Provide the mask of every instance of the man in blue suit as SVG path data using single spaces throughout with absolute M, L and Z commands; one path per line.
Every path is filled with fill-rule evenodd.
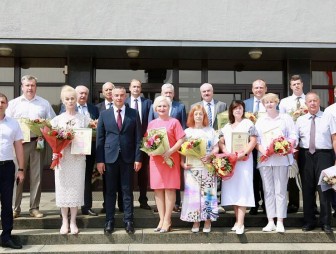
M 186 129 L 186 123 L 187 119 L 185 106 L 183 104 L 173 100 L 175 94 L 174 93 L 174 86 L 169 83 L 165 83 L 161 88 L 161 95 L 164 96 L 169 97 L 172 102 L 171 108 L 169 114 L 172 117 L 178 120 L 183 128 L 184 129 Z M 180 209 L 181 199 L 180 190 L 176 190 L 176 197 L 175 206 L 173 210 L 173 211 L 178 212 L 182 211 Z M 149 122 L 154 119 L 158 118 L 158 114 L 153 110 L 153 106 L 151 106 L 151 107 L 148 120 Z
M 139 113 L 141 123 L 142 135 L 143 137 L 146 132 L 148 124 L 148 118 L 152 102 L 151 100 L 144 98 L 139 95 L 141 95 L 142 85 L 140 81 L 135 79 L 132 79 L 129 86 L 130 96 L 126 100 L 126 105 L 138 111 Z M 149 176 L 148 171 L 149 158 L 146 153 L 142 152 L 142 167 L 138 174 L 138 183 L 140 195 L 138 200 L 140 204 L 140 208 L 148 210 L 151 210 L 151 208 L 148 204 L 147 192 Z
M 215 128 L 213 129 L 218 129 L 217 118 L 217 114 L 224 112 L 226 109 L 226 103 L 213 99 L 213 86 L 209 83 L 205 83 L 201 85 L 200 90 L 201 96 L 203 100 L 192 105 L 191 104 L 191 108 L 196 105 L 202 105 L 205 109 L 207 112 L 209 120 L 209 126 Z
M 260 79 L 256 79 L 252 84 L 252 91 L 254 96 L 244 101 L 245 105 L 245 112 L 257 113 L 260 112 L 266 112 L 265 108 L 261 102 L 261 98 L 264 96 L 267 91 L 266 81 Z M 253 183 L 255 203 L 255 207 L 252 207 L 249 212 L 250 215 L 254 215 L 258 214 L 259 201 L 263 201 L 262 207 L 265 213 L 265 208 L 263 191 L 261 178 L 259 170 L 256 168 L 257 164 L 257 157 L 258 153 L 257 149 L 253 149 L 253 158 L 254 162 L 253 169 Z
M 125 88 L 118 86 L 112 90 L 113 98 L 113 108 L 103 111 L 99 117 L 97 131 L 97 155 L 96 153 L 97 168 L 100 174 L 105 174 L 106 204 L 106 221 L 104 231 L 106 234 L 110 234 L 114 231 L 115 215 L 116 194 L 119 183 L 121 184 L 123 200 L 125 230 L 129 234 L 134 234 L 133 217 L 133 177 L 134 171 L 138 172 L 141 167 L 142 154 L 140 148 L 142 135 L 140 118 L 137 111 L 129 107 L 125 107 L 126 93 Z
M 84 215 L 97 216 L 98 214 L 92 210 L 92 176 L 95 160 L 96 149 L 95 148 L 95 143 L 93 140 L 91 148 L 91 154 L 86 156 L 85 182 L 84 193 L 84 204 L 81 208 L 82 214 Z M 92 104 L 87 102 L 89 93 L 89 89 L 84 85 L 80 85 L 75 88 L 77 95 L 77 104 L 76 111 L 82 114 L 89 116 L 93 120 L 99 119 L 99 112 L 97 107 Z M 65 112 L 65 108 L 63 104 L 62 104 L 60 112 L 61 113 Z

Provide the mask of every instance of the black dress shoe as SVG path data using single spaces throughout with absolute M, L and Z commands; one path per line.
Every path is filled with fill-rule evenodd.
M 325 225 L 321 226 L 321 228 L 325 233 L 329 234 L 333 233 L 333 230 L 330 225 Z
M 114 230 L 114 223 L 112 221 L 108 221 L 105 225 L 104 232 L 106 234 L 111 234 Z
M 306 224 L 302 227 L 302 231 L 307 232 L 307 231 L 311 231 L 315 229 L 315 225 L 307 224 Z
M 257 215 L 258 213 L 258 208 L 256 207 L 252 207 L 249 212 L 250 215 Z
M 82 210 L 82 214 L 84 215 L 97 216 L 99 215 L 91 209 L 87 209 L 89 210 Z
M 140 206 L 141 209 L 150 210 L 151 210 L 151 207 L 146 203 L 141 203 Z
M 125 225 L 125 229 L 128 234 L 134 234 L 135 229 L 134 231 L 134 229 L 133 222 L 126 222 Z
M 2 243 L 2 247 L 7 248 L 18 249 L 22 249 L 22 245 L 14 242 L 14 241 L 10 239 L 10 240 L 7 241 Z
M 287 209 L 287 213 L 297 213 L 298 211 L 298 207 L 297 207 L 294 205 L 289 205 Z

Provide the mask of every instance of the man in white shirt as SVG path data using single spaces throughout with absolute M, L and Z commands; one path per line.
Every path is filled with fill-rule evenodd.
M 15 118 L 28 118 L 32 120 L 39 119 L 51 119 L 55 117 L 55 113 L 48 101 L 36 95 L 37 85 L 37 78 L 30 75 L 24 75 L 21 80 L 22 84 L 21 88 L 23 93 L 22 95 L 10 101 L 6 113 L 7 116 Z M 30 172 L 30 216 L 38 218 L 44 217 L 43 215 L 39 210 L 39 206 L 41 194 L 41 185 L 43 168 L 43 164 L 45 153 L 45 149 L 39 150 L 36 149 L 38 137 L 31 133 L 30 142 L 23 143 L 24 157 L 24 170 L 26 171 L 29 164 Z M 18 217 L 21 212 L 21 206 L 23 187 L 23 181 L 17 185 L 16 195 L 13 213 L 14 218 Z
M 293 94 L 281 100 L 279 106 L 279 113 L 287 113 L 289 114 L 299 109 L 300 107 L 305 106 L 305 95 L 303 92 L 303 84 L 302 79 L 300 75 L 293 75 L 290 79 L 290 87 L 293 92 Z M 300 199 L 299 190 L 296 184 L 295 178 L 289 178 L 288 185 L 288 200 L 289 200 L 287 212 L 290 213 L 295 213 L 298 211 L 300 204 Z
M 96 106 L 98 108 L 99 112 L 101 112 L 103 111 L 111 108 L 113 104 L 112 93 L 113 87 L 114 89 L 114 84 L 111 82 L 105 82 L 102 87 L 102 91 L 104 98 L 105 98 L 103 102 L 98 103 Z

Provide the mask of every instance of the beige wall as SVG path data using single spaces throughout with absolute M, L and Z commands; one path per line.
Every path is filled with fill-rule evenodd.
M 117 40 L 143 40 L 182 41 L 267 42 L 297 42 L 302 43 L 317 42 L 336 43 L 336 5 L 334 0 L 207 0 L 147 0 L 143 1 L 133 0 L 114 1 L 110 0 L 22 0 L 1 0 L 2 6 L 0 10 L 0 43 L 9 42 L 5 39 L 59 39 L 63 40 L 76 39 L 87 39 L 112 41 Z

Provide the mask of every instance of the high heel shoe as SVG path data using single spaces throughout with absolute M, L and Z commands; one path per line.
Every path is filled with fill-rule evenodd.
M 167 229 L 163 229 L 163 228 L 158 232 L 163 233 L 171 232 L 172 231 L 172 227 L 170 225 Z
M 199 222 L 195 222 L 193 225 L 192 229 L 191 227 L 191 232 L 196 233 L 198 233 L 199 232 L 200 224 Z
M 203 230 L 203 233 L 210 233 L 211 231 L 211 224 L 209 228 L 205 228 L 204 226 Z
M 161 228 L 159 227 L 158 227 L 154 229 L 154 232 L 160 232 Z
M 236 231 L 238 226 L 238 224 L 236 222 L 233 227 L 232 226 L 231 231 Z

